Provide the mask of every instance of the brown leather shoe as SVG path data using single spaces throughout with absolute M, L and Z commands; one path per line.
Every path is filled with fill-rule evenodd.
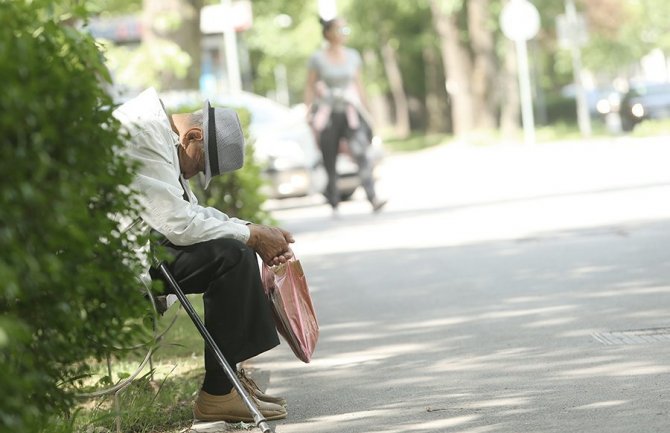
M 287 406 L 287 401 L 283 397 L 277 396 L 271 396 L 262 392 L 259 387 L 256 383 L 247 373 L 244 369 L 240 369 L 237 373 L 241 383 L 242 383 L 247 391 L 248 392 L 259 400 L 271 403 L 277 404 L 286 408 Z
M 208 421 L 244 422 L 253 423 L 254 421 L 253 417 L 242 399 L 235 389 L 233 388 L 231 392 L 222 396 L 217 396 L 209 394 L 201 389 L 193 407 L 193 412 L 195 420 Z M 287 414 L 286 409 L 279 405 L 262 401 L 252 397 L 253 401 L 266 420 L 274 420 L 286 418 Z

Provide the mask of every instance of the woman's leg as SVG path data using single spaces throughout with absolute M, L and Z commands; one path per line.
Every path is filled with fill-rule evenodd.
M 352 154 L 358 166 L 361 183 L 365 191 L 367 198 L 374 206 L 377 200 L 374 182 L 372 166 L 369 159 L 367 151 L 370 144 L 368 142 L 368 135 L 362 127 L 360 127 L 355 130 L 351 130 L 349 133 L 349 141 Z
M 339 202 L 340 196 L 337 186 L 338 175 L 336 169 L 336 164 L 340 140 L 344 135 L 346 131 L 346 118 L 344 113 L 335 113 L 331 113 L 330 119 L 324 130 L 320 133 L 319 144 L 323 158 L 324 167 L 327 173 L 327 178 L 326 197 L 330 205 L 336 210 Z

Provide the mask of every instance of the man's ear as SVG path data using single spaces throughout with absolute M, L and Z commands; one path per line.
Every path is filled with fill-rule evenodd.
M 192 141 L 198 142 L 204 140 L 204 135 L 202 129 L 199 127 L 192 127 L 185 133 L 182 139 L 182 145 L 185 149 L 189 146 Z

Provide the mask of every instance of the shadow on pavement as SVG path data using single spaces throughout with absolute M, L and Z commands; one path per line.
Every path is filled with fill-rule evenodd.
M 259 369 L 272 371 L 270 392 L 287 396 L 289 403 L 289 418 L 274 424 L 280 433 L 510 432 L 666 432 L 670 399 L 670 344 L 604 345 L 592 336 L 597 331 L 670 327 L 670 255 L 665 247 L 670 241 L 670 224 L 667 220 L 628 226 L 627 232 L 573 230 L 548 233 L 530 240 L 489 242 L 457 247 L 375 251 L 307 257 L 303 262 L 321 325 L 321 336 L 313 362 L 307 366 L 295 359 L 285 344 L 255 360 Z

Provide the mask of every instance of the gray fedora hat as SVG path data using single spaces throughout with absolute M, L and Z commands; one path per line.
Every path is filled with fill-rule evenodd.
M 244 161 L 244 136 L 236 110 L 231 109 L 211 107 L 209 100 L 205 100 L 203 111 L 203 124 L 205 159 L 205 189 L 209 186 L 211 179 L 215 176 L 242 168 Z

